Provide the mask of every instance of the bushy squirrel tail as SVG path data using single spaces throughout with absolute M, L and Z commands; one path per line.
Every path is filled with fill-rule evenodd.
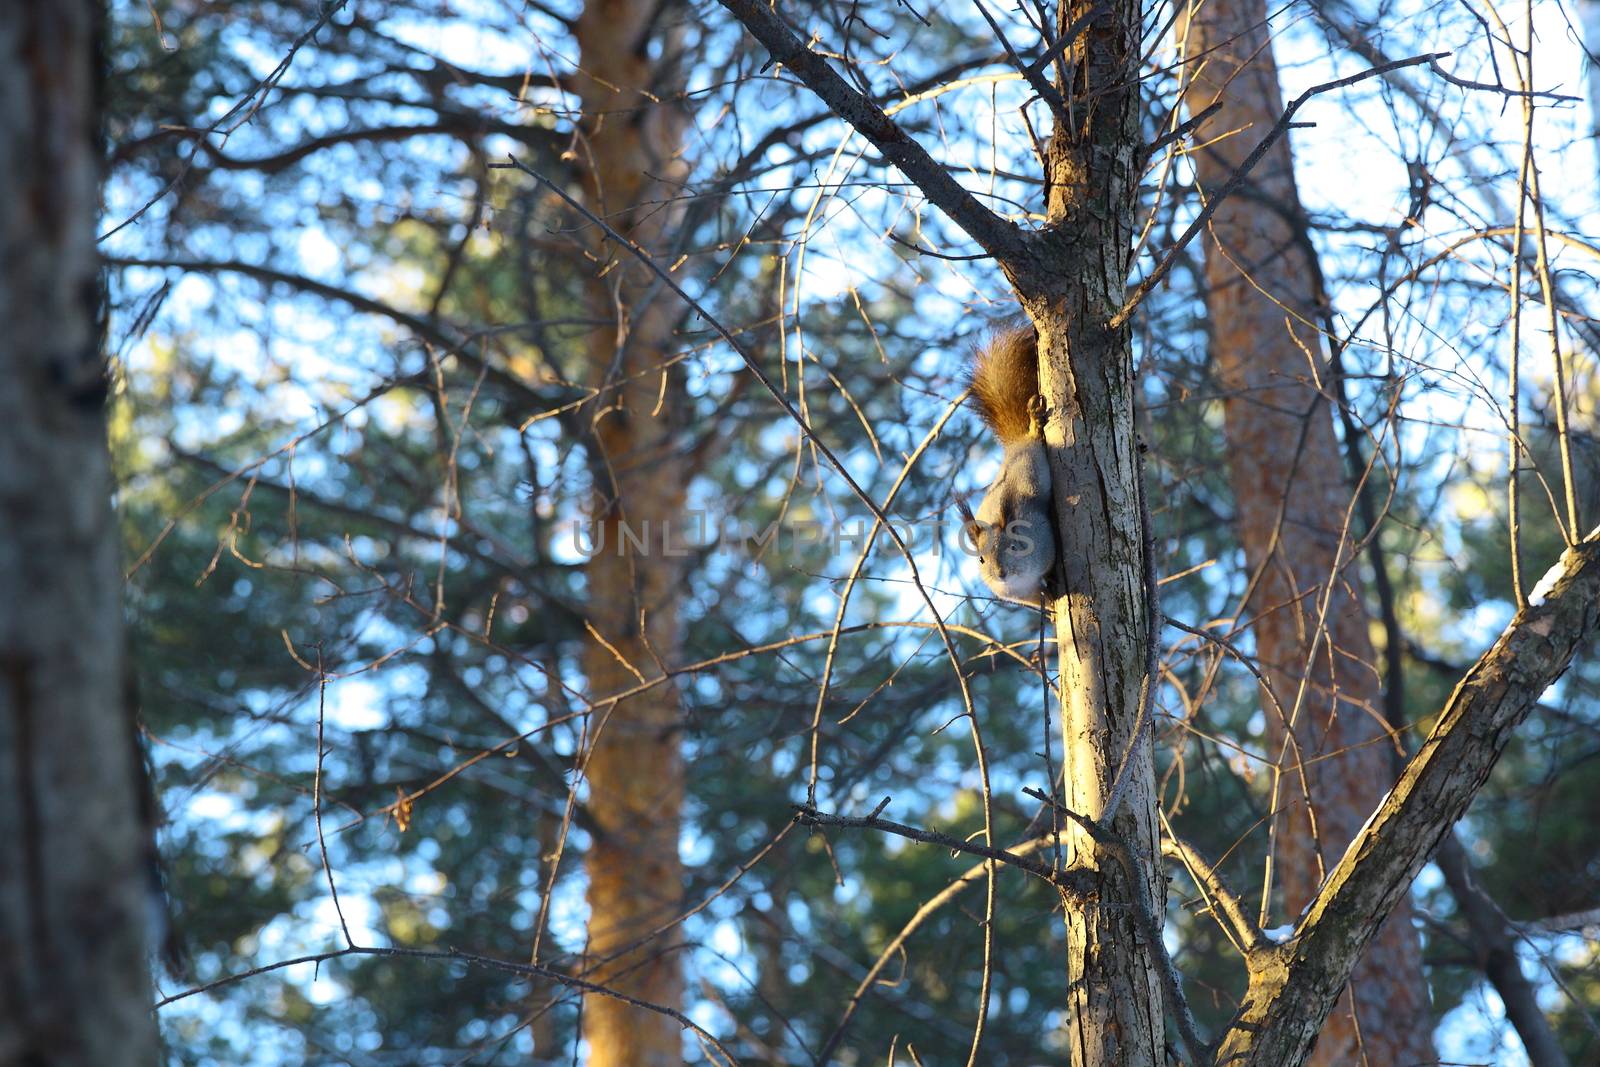
M 1004 445 L 1026 439 L 1031 435 L 1030 403 L 1038 391 L 1038 360 L 1036 332 L 1030 324 L 1005 327 L 992 336 L 976 353 L 969 374 L 969 383 L 978 413 Z

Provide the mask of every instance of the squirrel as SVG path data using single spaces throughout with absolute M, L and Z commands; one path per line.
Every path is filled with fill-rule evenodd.
M 1038 393 L 1038 349 L 1036 332 L 1030 324 L 1002 328 L 973 357 L 968 383 L 979 415 L 999 439 L 1004 451 L 1000 473 L 985 495 L 975 517 L 962 499 L 956 499 L 965 524 L 965 533 L 976 546 L 980 575 L 989 588 L 1002 599 L 1036 606 L 1042 602 L 1045 580 L 1054 563 L 1056 551 L 1052 506 L 1052 479 L 1043 437 L 1044 398 Z

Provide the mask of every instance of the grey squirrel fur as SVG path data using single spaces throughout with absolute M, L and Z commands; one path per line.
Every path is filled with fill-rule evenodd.
M 968 379 L 977 412 L 998 438 L 1004 451 L 1000 473 L 987 491 L 975 516 L 960 502 L 968 536 L 976 546 L 981 579 L 999 598 L 1038 606 L 1045 592 L 1045 580 L 1053 565 L 1056 551 L 1052 506 L 1052 479 L 1043 437 L 1044 401 L 1038 390 L 1037 334 L 1029 324 L 1003 328 L 975 354 Z

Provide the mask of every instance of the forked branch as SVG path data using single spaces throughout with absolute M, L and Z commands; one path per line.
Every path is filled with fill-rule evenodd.
M 1245 1067 L 1302 1063 L 1367 943 L 1451 827 L 1461 818 L 1517 728 L 1600 625 L 1600 531 L 1599 527 L 1561 556 L 1496 642 L 1466 674 L 1439 715 L 1435 727 L 1380 806 L 1353 841 L 1302 918 L 1279 972 L 1268 981 L 1253 982 L 1248 1002 L 1222 1041 L 1216 1062 Z
M 719 0 L 767 50 L 774 62 L 781 64 L 818 96 L 830 109 L 863 136 L 969 236 L 1000 263 L 1015 262 L 1023 250 L 1026 238 L 1018 227 L 989 210 L 946 169 L 869 98 L 850 86 L 828 63 L 824 57 L 810 49 L 781 19 L 775 9 L 757 0 Z

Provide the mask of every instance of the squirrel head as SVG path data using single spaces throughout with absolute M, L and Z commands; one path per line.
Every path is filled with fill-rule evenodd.
M 999 598 L 1031 604 L 1039 604 L 1045 579 L 1055 561 L 1055 540 L 1051 501 L 1050 473 L 1042 442 L 1028 439 L 1007 447 L 1001 472 L 986 494 L 975 515 L 961 502 L 966 534 L 976 551 L 980 577 Z

